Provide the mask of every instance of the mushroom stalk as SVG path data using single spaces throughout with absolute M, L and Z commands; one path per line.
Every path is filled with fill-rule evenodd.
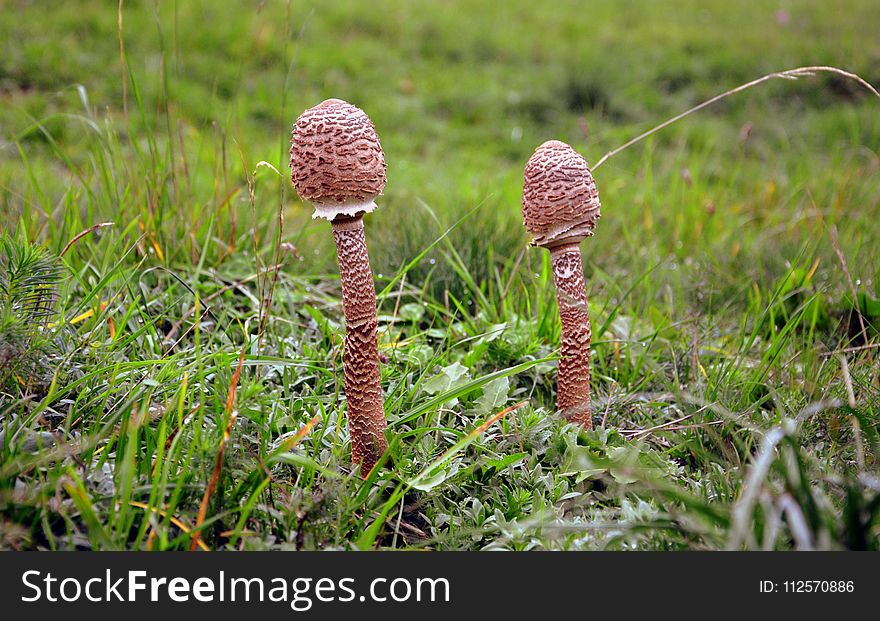
M 336 246 L 342 286 L 342 298 L 345 321 L 343 365 L 353 463 L 360 464 L 362 476 L 367 474 L 387 448 L 385 433 L 386 426 L 378 360 L 376 293 L 367 250 L 363 218 L 362 214 L 353 217 L 338 217 L 332 221 L 332 230 Z
M 561 337 L 557 395 L 557 410 L 561 416 L 588 429 L 592 429 L 590 391 L 590 355 L 591 329 L 582 260 L 579 245 L 575 243 L 550 248 L 551 259 L 562 332 Z
M 546 248 L 550 251 L 562 331 L 561 350 L 557 382 L 557 411 L 559 415 L 588 429 L 592 429 L 590 394 L 590 354 L 591 330 L 582 261 L 579 244 L 584 238 L 592 236 L 600 214 L 601 207 L 598 193 L 586 160 L 571 147 L 563 142 L 551 140 L 538 147 L 525 166 L 522 200 L 524 224 L 533 237 L 533 245 Z

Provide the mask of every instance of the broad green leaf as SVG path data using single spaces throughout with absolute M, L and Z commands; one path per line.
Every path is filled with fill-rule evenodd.
M 505 405 L 508 400 L 508 396 L 510 385 L 509 378 L 505 376 L 497 378 L 487 383 L 483 388 L 482 394 L 476 401 L 474 411 L 480 415 L 484 415 Z
M 443 367 L 439 373 L 427 380 L 424 384 L 425 391 L 432 395 L 448 392 L 467 383 L 470 378 L 469 373 L 469 369 L 458 362 L 454 362 L 453 364 Z M 448 407 L 458 404 L 458 399 L 454 397 L 444 403 Z

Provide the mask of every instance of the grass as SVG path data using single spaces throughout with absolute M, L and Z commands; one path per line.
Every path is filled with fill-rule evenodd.
M 810 0 L 780 13 L 777 2 L 755 2 L 747 13 L 725 2 L 508 3 L 504 13 L 478 2 L 255 3 L 220 9 L 209 3 L 123 3 L 121 34 L 114 9 L 70 1 L 47 9 L 31 4 L 0 14 L 0 203 L 7 248 L 44 247 L 61 271 L 53 315 L 40 326 L 25 307 L 5 303 L 0 346 L 0 546 L 18 549 L 311 549 L 316 548 L 545 549 L 880 548 L 880 473 L 878 469 L 880 278 L 880 108 L 877 101 L 835 75 L 772 82 L 720 102 L 617 155 L 595 172 L 605 212 L 594 237 L 583 245 L 594 331 L 595 432 L 582 433 L 554 418 L 555 349 L 559 336 L 548 253 L 528 248 L 519 213 L 522 166 L 537 144 L 551 137 L 569 141 L 592 162 L 639 133 L 707 98 L 772 71 L 813 64 L 838 65 L 880 85 L 876 2 L 855 0 L 843 10 Z M 387 192 L 366 227 L 379 296 L 380 350 L 391 446 L 384 466 L 365 481 L 350 473 L 341 372 L 341 311 L 331 235 L 288 188 L 286 153 L 290 125 L 301 110 L 330 95 L 350 100 L 372 115 L 390 163 Z

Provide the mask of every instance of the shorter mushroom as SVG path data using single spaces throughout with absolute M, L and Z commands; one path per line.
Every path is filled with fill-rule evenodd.
M 581 254 L 579 244 L 586 237 L 592 236 L 595 225 L 600 216 L 600 201 L 594 180 L 585 159 L 567 144 L 554 140 L 541 144 L 525 166 L 522 205 L 524 224 L 533 237 L 532 244 L 546 248 L 550 251 L 562 330 L 557 388 L 557 411 L 561 416 L 588 429 L 592 428 L 590 394 L 590 360 L 591 328 Z
M 362 110 L 340 99 L 329 99 L 306 111 L 297 119 L 292 132 L 290 155 L 292 181 L 300 197 L 311 202 L 315 209 L 313 217 L 331 221 L 341 279 L 345 331 L 343 366 L 353 464 L 360 466 L 360 474 L 365 477 L 387 449 L 386 425 L 378 359 L 376 293 L 366 245 L 363 215 L 376 209 L 374 199 L 381 194 L 386 182 L 386 166 L 381 145 L 372 122 Z

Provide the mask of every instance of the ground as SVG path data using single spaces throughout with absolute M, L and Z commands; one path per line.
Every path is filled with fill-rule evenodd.
M 519 212 L 523 165 L 538 144 L 549 139 L 567 140 L 592 163 L 628 139 L 714 95 L 767 73 L 807 65 L 836 65 L 880 86 L 880 6 L 875 2 L 678 2 L 374 2 L 159 3 L 17 2 L 0 14 L 0 187 L 5 276 L 0 334 L 0 546 L 7 548 L 261 549 L 368 548 L 486 549 L 879 548 L 880 540 L 878 327 L 880 319 L 880 100 L 853 81 L 834 73 L 770 82 L 729 97 L 614 156 L 593 171 L 604 204 L 596 235 L 582 244 L 593 325 L 594 432 L 579 431 L 554 417 L 555 354 L 559 330 L 547 252 L 529 247 Z M 329 225 L 315 220 L 290 187 L 287 152 L 291 123 L 302 110 L 332 96 L 362 107 L 375 122 L 389 163 L 387 192 L 365 223 L 379 297 L 381 371 L 391 445 L 387 461 L 364 482 L 351 472 L 342 381 L 340 289 Z M 9 296 L 9 265 L 30 264 L 20 283 L 35 298 Z

